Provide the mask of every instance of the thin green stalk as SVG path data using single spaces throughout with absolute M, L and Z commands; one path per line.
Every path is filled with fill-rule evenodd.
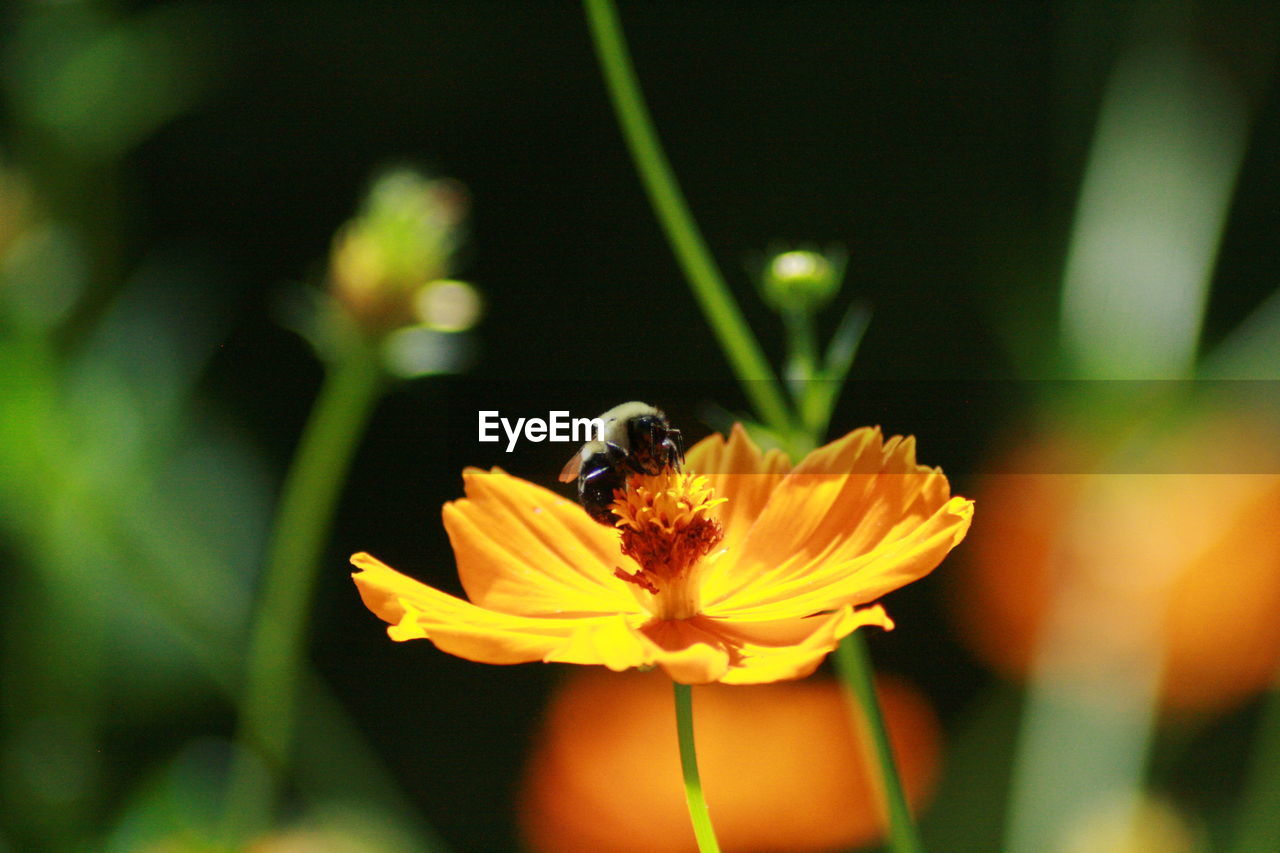
M 693 728 L 691 686 L 674 682 L 674 688 L 678 738 L 683 778 L 688 806 L 698 847 L 700 853 L 719 853 L 720 849 L 713 830 L 702 789 L 697 762 Z
M 659 142 L 640 90 L 612 0 L 584 0 L 591 32 L 613 106 L 634 161 L 662 227 L 719 342 L 759 416 L 774 432 L 791 438 L 798 432 L 784 393 L 706 247 Z M 838 658 L 848 688 L 862 706 L 872 732 L 888 804 L 891 840 L 895 853 L 915 853 L 922 849 L 906 805 L 871 679 L 871 669 L 861 637 L 853 635 L 842 644 Z M 680 746 L 696 833 L 699 827 L 699 808 L 705 821 L 705 809 L 694 763 L 691 720 L 683 721 Z M 688 688 L 676 685 L 677 711 L 688 715 Z M 708 822 L 705 829 L 710 844 L 715 845 Z
M 232 768 L 225 814 L 227 832 L 234 838 L 263 829 L 271 818 L 280 784 L 290 764 L 299 680 L 303 670 L 307 617 L 310 612 L 318 564 L 346 472 L 365 425 L 383 387 L 383 377 L 374 348 L 361 342 L 347 346 L 328 372 L 286 478 L 249 643 L 246 678 L 241 695 L 237 755 Z M 266 765 L 266 775 L 257 769 L 256 758 Z
M 873 667 L 865 641 L 859 631 L 844 638 L 836 651 L 836 668 L 846 690 L 862 709 L 865 718 L 855 720 L 855 727 L 866 734 L 864 739 L 871 748 L 879 771 L 879 791 L 882 801 L 882 812 L 887 812 L 890 848 L 895 853 L 922 853 L 923 847 L 908 807 L 874 686 Z
M 818 368 L 818 352 L 816 332 L 814 327 L 812 310 L 801 306 L 789 306 L 783 308 L 781 315 L 786 329 L 789 346 L 789 362 L 788 379 L 793 378 L 801 383 L 806 383 L 815 378 Z
M 812 311 L 806 306 L 790 306 L 784 308 L 781 313 L 786 331 L 789 351 L 787 368 L 785 374 L 798 415 L 802 431 L 819 442 L 823 436 L 819 434 L 819 414 L 815 408 L 820 382 L 817 336 Z
M 786 400 L 776 377 L 707 248 L 662 149 L 640 89 L 612 0 L 584 0 L 587 17 L 612 104 L 632 157 L 660 223 L 699 304 L 754 408 L 770 427 L 781 434 L 789 434 L 793 428 Z

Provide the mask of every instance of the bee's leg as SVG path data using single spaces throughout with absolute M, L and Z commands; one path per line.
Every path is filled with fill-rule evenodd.
M 668 430 L 667 442 L 668 446 L 667 460 L 667 464 L 677 470 L 681 470 L 684 459 L 684 446 L 682 432 L 677 429 L 672 428 Z

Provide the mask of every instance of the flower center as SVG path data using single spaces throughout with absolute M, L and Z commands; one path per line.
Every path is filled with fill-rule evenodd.
M 687 619 L 700 611 L 698 576 L 699 563 L 723 540 L 723 528 L 710 511 L 727 499 L 716 497 L 706 476 L 678 472 L 668 468 L 655 475 L 633 475 L 628 478 L 625 489 L 617 491 L 611 509 L 618 518 L 616 525 L 620 530 L 622 552 L 636 561 L 641 568 L 633 574 L 616 567 L 615 576 L 638 587 L 634 591 L 648 609 L 661 619 Z

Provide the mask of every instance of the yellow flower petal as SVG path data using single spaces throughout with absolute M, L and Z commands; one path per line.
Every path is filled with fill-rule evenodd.
M 874 625 L 890 630 L 894 625 L 881 606 L 856 610 L 848 606 L 834 613 L 811 618 L 754 622 L 723 620 L 700 617 L 684 620 L 653 620 L 639 630 L 654 646 L 650 651 L 654 664 L 661 666 L 673 680 L 683 683 L 698 684 L 720 681 L 726 683 L 751 684 L 803 677 L 811 673 L 842 638 L 859 627 Z
M 807 565 L 806 570 L 785 575 L 774 573 L 765 581 L 758 582 L 717 603 L 704 607 L 704 612 L 711 616 L 739 619 L 799 616 L 832 609 L 848 604 L 856 605 L 869 603 L 892 591 L 929 573 L 965 535 L 972 520 L 973 502 L 962 498 L 953 498 L 924 523 L 878 543 L 872 551 L 847 559 L 832 557 L 823 562 Z
M 636 567 L 619 554 L 619 533 L 593 521 L 578 505 L 543 488 L 495 469 L 491 473 L 471 468 L 463 472 L 467 498 L 444 505 L 444 523 L 456 556 L 459 575 L 468 599 L 478 606 L 523 616 L 553 616 L 600 613 L 639 613 L 641 609 L 627 590 L 613 578 L 613 568 L 625 563 L 630 572 Z
M 651 653 L 646 643 L 631 629 L 625 616 L 617 614 L 554 618 L 517 616 L 486 609 L 440 591 L 400 574 L 368 554 L 354 554 L 351 562 L 362 570 L 353 575 L 365 605 L 390 625 L 388 633 L 394 641 L 427 638 L 443 651 L 474 661 L 495 664 L 509 664 L 540 660 L 571 663 L 602 664 L 620 670 L 651 663 Z
M 741 424 L 735 424 L 727 442 L 718 432 L 697 443 L 686 455 L 686 470 L 707 476 L 717 497 L 727 499 L 719 508 L 718 517 L 724 528 L 725 538 L 722 546 L 732 552 L 736 551 L 769 500 L 770 496 L 792 465 L 785 454 L 776 449 L 762 454 Z
M 828 615 L 761 623 L 729 621 L 722 622 L 719 629 L 722 634 L 738 642 L 742 656 L 738 664 L 720 680 L 728 684 L 758 684 L 805 677 L 814 671 L 826 655 L 835 649 L 841 639 L 860 627 L 875 626 L 888 630 L 893 629 L 893 622 L 879 604 L 868 608 L 856 609 L 846 606 Z
M 837 610 L 804 617 L 752 621 L 744 619 L 720 619 L 709 617 L 702 617 L 714 626 L 712 630 L 732 643 L 741 647 L 766 648 L 791 646 L 809 642 L 826 627 L 839 631 L 846 627 L 875 626 L 892 631 L 894 624 L 880 604 L 864 608 L 842 607 Z M 845 634 L 838 633 L 837 640 Z
M 950 501 L 949 486 L 939 470 L 916 464 L 913 438 L 895 437 L 883 442 L 879 428 L 863 428 L 813 452 L 780 482 L 736 554 L 728 554 L 704 586 L 707 613 L 715 616 L 755 614 L 755 609 L 784 599 L 790 594 L 806 594 L 811 600 L 791 603 L 777 616 L 805 615 L 803 608 L 814 604 L 814 610 L 834 609 L 846 603 L 862 604 L 930 572 L 967 530 L 971 509 Z M 840 579 L 848 581 L 824 599 L 819 590 Z
M 726 640 L 706 628 L 704 620 L 695 618 L 686 620 L 653 620 L 641 630 L 650 643 L 653 662 L 661 667 L 675 681 L 687 684 L 702 684 L 721 680 L 736 660 L 737 654 Z

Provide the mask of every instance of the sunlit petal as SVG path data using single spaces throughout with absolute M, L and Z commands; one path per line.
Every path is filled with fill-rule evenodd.
M 739 619 L 753 619 L 805 615 L 847 605 L 866 604 L 931 572 L 963 538 L 971 522 L 974 503 L 962 498 L 953 498 L 928 519 L 879 543 L 873 550 L 848 559 L 834 556 L 810 566 L 808 572 L 773 575 L 768 582 L 760 582 L 741 589 L 734 595 L 706 608 L 704 612 L 714 616 Z
M 540 660 L 573 663 L 603 663 L 619 670 L 646 664 L 648 651 L 620 614 L 554 618 L 516 616 L 479 607 L 402 575 L 371 556 L 363 553 L 352 556 L 352 563 L 362 570 L 352 574 L 363 600 L 371 611 L 390 624 L 388 633 L 394 641 L 427 638 L 443 651 L 481 663 L 508 664 Z
M 785 454 L 776 449 L 762 453 L 740 424 L 735 424 L 727 441 L 718 433 L 709 436 L 690 449 L 686 458 L 686 469 L 707 476 L 717 496 L 727 499 L 719 510 L 719 518 L 724 527 L 725 535 L 723 546 L 730 555 L 738 553 L 741 543 L 769 500 L 771 494 L 791 467 Z
M 674 681 L 689 684 L 708 683 L 721 680 L 736 661 L 737 653 L 731 643 L 706 627 L 702 619 L 686 620 L 655 620 L 643 628 L 643 634 L 651 642 L 654 659 Z
M 846 606 L 833 613 L 806 618 L 755 623 L 732 620 L 706 620 L 718 623 L 716 631 L 737 644 L 742 654 L 738 664 L 720 680 L 725 684 L 757 684 L 804 677 L 810 674 L 844 637 L 861 627 L 874 626 L 887 630 L 892 629 L 893 623 L 880 605 L 856 610 Z
M 578 505 L 550 491 L 496 469 L 490 472 L 467 468 L 464 475 L 467 498 L 444 505 L 444 523 L 455 552 L 460 579 L 469 599 L 478 606 L 508 613 L 531 616 L 640 611 L 633 597 L 613 577 L 613 568 L 625 562 L 619 553 L 618 533 L 593 521 Z
M 884 442 L 878 428 L 862 428 L 810 454 L 780 482 L 729 568 L 720 570 L 708 583 L 706 594 L 709 610 L 734 611 L 767 600 L 777 600 L 776 590 L 798 584 L 804 588 L 835 564 L 850 564 L 898 541 L 919 539 L 921 527 L 930 522 L 950 499 L 948 482 L 939 470 L 916 464 L 914 438 L 894 437 Z M 915 578 L 936 567 L 913 558 L 910 564 L 885 576 Z M 866 604 L 887 589 L 849 602 Z M 837 606 L 845 601 L 830 601 L 825 606 Z

